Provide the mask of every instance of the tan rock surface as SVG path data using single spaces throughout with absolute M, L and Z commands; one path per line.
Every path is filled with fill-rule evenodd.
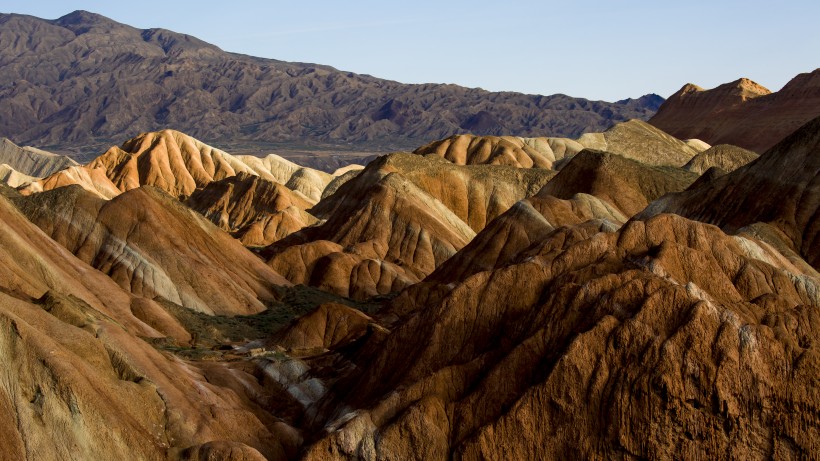
M 4 183 L 9 186 L 15 188 L 32 182 L 36 180 L 36 178 L 19 172 L 7 164 L 0 164 L 0 182 Z
M 587 133 L 578 138 L 577 142 L 586 148 L 610 152 L 653 166 L 672 166 L 681 167 L 700 152 L 685 142 L 678 139 L 645 122 L 638 120 L 629 120 L 615 125 L 603 133 Z
M 264 247 L 272 244 L 300 230 L 318 223 L 316 218 L 299 207 L 291 206 L 280 211 L 262 214 L 258 220 L 248 223 L 234 234 L 246 247 Z
M 683 168 L 698 174 L 704 174 L 709 168 L 716 167 L 726 172 L 730 172 L 756 159 L 759 155 L 748 150 L 735 146 L 721 144 L 709 148 L 692 158 Z
M 73 166 L 62 170 L 47 177 L 27 184 L 20 188 L 21 193 L 28 195 L 71 185 L 77 185 L 99 197 L 105 199 L 111 199 L 122 193 L 106 175 L 106 171 L 102 168 L 90 168 L 82 166 Z

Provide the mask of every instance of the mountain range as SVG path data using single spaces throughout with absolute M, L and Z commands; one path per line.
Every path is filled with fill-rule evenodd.
M 0 133 L 18 143 L 66 148 L 88 145 L 99 147 L 134 135 L 171 127 L 212 143 L 249 141 L 290 145 L 330 145 L 349 150 L 351 143 L 382 151 L 417 146 L 429 140 L 467 132 L 483 135 L 550 136 L 575 137 L 586 131 L 602 131 L 617 122 L 635 118 L 647 120 L 664 100 L 655 94 L 616 102 L 591 101 L 562 95 L 544 96 L 494 92 L 441 84 L 408 85 L 313 64 L 291 63 L 225 52 L 192 36 L 161 29 L 140 30 L 83 10 L 52 20 L 13 14 L 0 15 L 0 106 Z

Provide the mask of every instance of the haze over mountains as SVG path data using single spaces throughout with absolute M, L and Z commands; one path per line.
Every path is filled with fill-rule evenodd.
M 611 124 L 639 102 L 609 104 L 468 90 L 450 86 L 407 86 L 319 67 L 230 55 L 193 38 L 159 30 L 140 31 L 82 11 L 55 21 L 6 14 L 0 21 L 1 51 L 15 56 L 2 69 L 42 79 L 3 87 L 0 109 L 18 110 L 22 119 L 2 119 L 8 129 L 19 124 L 30 139 L 83 142 L 128 131 L 82 165 L 66 157 L 4 141 L 0 155 L 0 288 L 0 459 L 277 460 L 696 459 L 806 459 L 820 450 L 820 115 L 800 125 L 763 151 L 675 136 L 654 125 L 657 120 L 709 126 L 759 143 L 809 115 L 805 104 L 780 98 L 775 115 L 739 115 L 765 91 L 744 81 L 725 97 L 675 96 L 650 123 L 638 118 Z M 415 142 L 411 148 L 326 173 L 279 157 L 238 155 L 181 130 L 198 125 L 207 136 L 291 136 L 304 142 Z M 402 119 L 374 122 L 372 108 L 397 87 L 407 99 L 380 112 Z M 287 117 L 262 122 L 257 132 L 243 131 L 243 120 L 284 108 Z M 523 107 L 536 115 L 528 137 L 510 127 Z M 784 94 L 812 95 L 813 79 L 800 75 Z M 331 130 L 311 132 L 293 120 L 318 120 Z M 297 92 L 272 99 L 258 91 L 282 91 L 293 82 Z M 142 109 L 167 107 L 166 120 Z M 476 123 L 465 130 L 459 116 Z
M 5 71 L 0 78 L 0 132 L 18 143 L 42 146 L 54 145 L 73 146 L 108 144 L 142 133 L 171 127 L 212 143 L 249 140 L 270 143 L 323 144 L 366 143 L 371 151 L 414 147 L 434 139 L 458 133 L 529 136 L 544 135 L 575 137 L 586 131 L 602 131 L 615 122 L 636 118 L 645 120 L 654 114 L 663 99 L 655 95 L 612 103 L 574 98 L 563 95 L 544 96 L 490 92 L 451 85 L 408 85 L 312 64 L 290 63 L 229 53 L 194 37 L 160 29 L 139 30 L 92 13 L 78 11 L 53 21 L 8 13 L 0 16 L 0 65 Z

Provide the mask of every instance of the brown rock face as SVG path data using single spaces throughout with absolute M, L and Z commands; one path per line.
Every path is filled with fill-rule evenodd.
M 295 284 L 308 284 L 345 296 L 361 299 L 398 290 L 420 280 L 464 246 L 491 220 L 505 211 L 517 201 L 536 192 L 554 173 L 547 170 L 492 166 L 457 166 L 437 157 L 423 157 L 407 154 L 393 154 L 373 162 L 360 174 L 340 187 L 337 192 L 309 211 L 326 222 L 319 226 L 308 228 L 274 244 L 266 250 L 270 265 Z
M 642 217 L 665 212 L 670 212 L 717 225 L 729 232 L 736 232 L 746 226 L 763 223 L 774 228 L 775 232 L 766 232 L 771 238 L 762 237 L 775 246 L 783 246 L 793 252 L 799 254 L 816 269 L 820 266 L 820 223 L 818 212 L 820 202 L 820 117 L 810 122 L 755 160 L 731 173 L 710 181 L 700 182 L 687 191 L 665 197 L 654 203 L 643 212 Z
M 305 350 L 328 350 L 342 347 L 360 338 L 366 334 L 368 327 L 373 321 L 370 317 L 359 311 L 340 304 L 330 303 L 321 305 L 309 313 L 301 317 L 286 329 L 275 335 L 271 342 L 292 351 Z
M 820 114 L 820 69 L 795 77 L 779 91 L 773 93 L 748 79 L 742 79 L 708 90 L 689 84 L 685 86 L 666 101 L 649 123 L 679 138 L 699 138 L 711 144 L 732 144 L 760 153 L 766 151 L 789 134 Z
M 528 248 L 514 263 L 453 282 L 452 289 L 425 282 L 406 291 L 390 305 L 395 315 L 391 334 L 373 339 L 351 358 L 362 366 L 333 391 L 325 405 L 338 409 L 324 425 L 326 433 L 307 450 L 306 459 L 381 459 L 395 456 L 404 459 L 549 459 L 629 457 L 662 458 L 707 456 L 711 453 L 781 453 L 787 457 L 814 451 L 819 421 L 810 416 L 817 406 L 814 354 L 810 341 L 819 334 L 817 280 L 802 273 L 764 243 L 723 234 L 718 228 L 671 215 L 661 215 L 646 221 L 631 221 L 618 232 L 578 231 L 573 228 L 558 229 Z M 794 408 L 806 409 L 796 416 Z
M 185 201 L 186 205 L 200 213 L 222 229 L 229 232 L 245 244 L 253 246 L 265 246 L 318 221 L 303 210 L 310 208 L 312 204 L 286 187 L 246 173 L 239 173 L 238 175 L 210 183 L 205 188 L 197 190 Z
M 195 213 L 162 192 L 148 186 L 132 190 L 107 202 L 75 186 L 34 195 L 21 201 L 21 207 L 30 219 L 54 239 L 82 260 L 108 275 L 122 287 L 137 295 L 148 298 L 160 297 L 196 311 L 229 315 L 256 313 L 264 309 L 263 301 L 275 299 L 275 286 L 289 284 L 235 240 Z

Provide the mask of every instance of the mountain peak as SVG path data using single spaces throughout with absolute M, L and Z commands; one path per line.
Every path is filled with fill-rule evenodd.
M 680 139 L 698 138 L 712 145 L 731 144 L 760 153 L 764 152 L 793 131 L 814 118 L 820 115 L 820 68 L 812 72 L 799 74 L 776 93 L 747 78 L 740 78 L 705 91 L 693 84 L 687 84 L 660 107 L 649 123 Z
M 55 23 L 62 25 L 96 24 L 104 22 L 113 22 L 106 17 L 99 14 L 83 10 L 76 10 L 55 20 Z
M 83 34 L 89 31 L 93 28 L 104 28 L 108 30 L 119 27 L 128 27 L 111 19 L 99 14 L 83 10 L 76 10 L 51 22 L 56 25 L 58 25 L 70 30 L 77 35 Z
M 719 86 L 716 90 L 726 87 L 728 88 L 740 90 L 741 96 L 745 99 L 771 94 L 770 90 L 755 82 L 747 78 L 741 78 L 733 82 Z
M 695 93 L 705 91 L 704 88 L 701 87 L 692 83 L 686 83 L 676 94 L 676 95 L 680 95 L 684 94 Z

